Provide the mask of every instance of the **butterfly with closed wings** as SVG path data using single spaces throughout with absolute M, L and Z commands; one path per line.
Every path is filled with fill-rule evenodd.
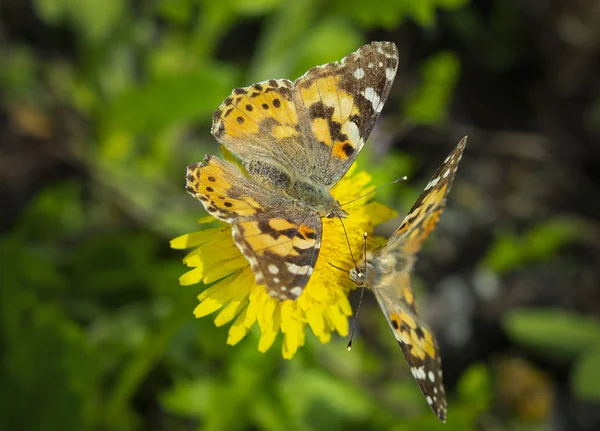
M 350 271 L 350 279 L 359 286 L 365 286 L 372 290 L 401 348 L 413 375 L 427 402 L 441 421 L 445 422 L 446 418 L 447 406 L 442 376 L 441 362 L 438 345 L 433 334 L 419 317 L 410 280 L 410 274 L 422 245 L 438 223 L 467 141 L 466 136 L 458 143 L 435 173 L 399 227 L 380 250 L 363 264 Z

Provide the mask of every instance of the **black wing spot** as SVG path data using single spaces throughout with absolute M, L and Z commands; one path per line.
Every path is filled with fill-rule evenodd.
M 342 148 L 342 151 L 349 157 L 353 154 L 355 150 L 353 146 L 348 143 L 345 143 Z

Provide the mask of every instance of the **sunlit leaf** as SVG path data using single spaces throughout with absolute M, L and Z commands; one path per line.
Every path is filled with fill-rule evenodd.
M 542 351 L 551 356 L 564 359 L 569 359 L 575 355 L 583 352 L 600 343 L 600 322 L 595 319 L 584 317 L 558 309 L 519 309 L 511 311 L 504 317 L 503 326 L 509 337 L 517 342 L 538 350 Z
M 595 347 L 589 352 L 582 356 L 575 366 L 573 371 L 572 380 L 572 387 L 574 392 L 579 398 L 595 402 L 600 402 L 600 340 L 597 340 Z

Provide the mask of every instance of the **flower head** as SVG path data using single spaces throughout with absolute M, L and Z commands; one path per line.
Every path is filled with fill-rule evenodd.
M 281 301 L 270 297 L 264 286 L 255 284 L 255 277 L 248 262 L 233 241 L 230 225 L 209 216 L 199 220 L 200 224 L 219 222 L 216 226 L 181 236 L 171 241 L 171 247 L 178 249 L 193 249 L 184 257 L 184 263 L 192 269 L 180 277 L 180 283 L 185 286 L 198 283 L 213 284 L 198 296 L 199 304 L 194 311 L 195 317 L 203 317 L 220 310 L 214 320 L 217 327 L 233 321 L 229 331 L 227 343 L 233 345 L 239 342 L 257 322 L 260 329 L 259 351 L 266 352 L 272 345 L 280 331 L 283 335 L 282 356 L 290 360 L 305 341 L 305 329 L 307 324 L 322 343 L 329 343 L 333 330 L 342 336 L 348 335 L 348 317 L 353 313 L 347 296 L 352 287 L 347 272 L 355 266 L 347 245 L 357 257 L 363 245 L 363 232 L 371 233 L 375 225 L 387 220 L 395 215 L 394 211 L 372 200 L 368 197 L 363 197 L 344 207 L 350 215 L 344 220 L 346 232 L 338 218 L 323 218 L 322 240 L 320 253 L 310 280 L 298 299 Z M 348 173 L 332 190 L 333 197 L 342 203 L 351 201 L 371 191 L 370 176 L 365 172 L 354 173 L 352 168 Z

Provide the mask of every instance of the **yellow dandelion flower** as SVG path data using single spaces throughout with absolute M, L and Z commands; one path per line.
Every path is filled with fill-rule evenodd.
M 236 345 L 257 323 L 261 333 L 258 350 L 264 354 L 272 345 L 280 331 L 283 335 L 282 356 L 290 360 L 305 342 L 305 330 L 307 325 L 323 344 L 329 342 L 333 331 L 344 337 L 348 334 L 348 318 L 352 313 L 348 297 L 350 289 L 354 287 L 349 281 L 348 275 L 339 269 L 350 270 L 353 265 L 343 227 L 337 218 L 323 218 L 322 240 L 320 253 L 310 280 L 298 299 L 281 301 L 270 297 L 264 286 L 255 284 L 255 277 L 246 258 L 241 253 L 232 238 L 231 225 L 207 216 L 198 221 L 202 224 L 217 222 L 216 226 L 197 232 L 183 235 L 171 241 L 171 247 L 177 249 L 192 249 L 182 261 L 192 269 L 180 277 L 180 283 L 185 286 L 198 283 L 213 284 L 198 296 L 199 304 L 193 312 L 199 318 L 219 311 L 214 321 L 218 327 L 233 321 L 228 334 L 227 344 Z M 350 215 L 344 221 L 350 245 L 355 255 L 360 254 L 363 244 L 362 232 L 372 233 L 374 226 L 393 217 L 395 212 L 367 196 L 344 207 Z M 370 176 L 365 172 L 354 173 L 352 168 L 348 173 L 332 190 L 332 196 L 340 202 L 349 202 L 373 190 Z

